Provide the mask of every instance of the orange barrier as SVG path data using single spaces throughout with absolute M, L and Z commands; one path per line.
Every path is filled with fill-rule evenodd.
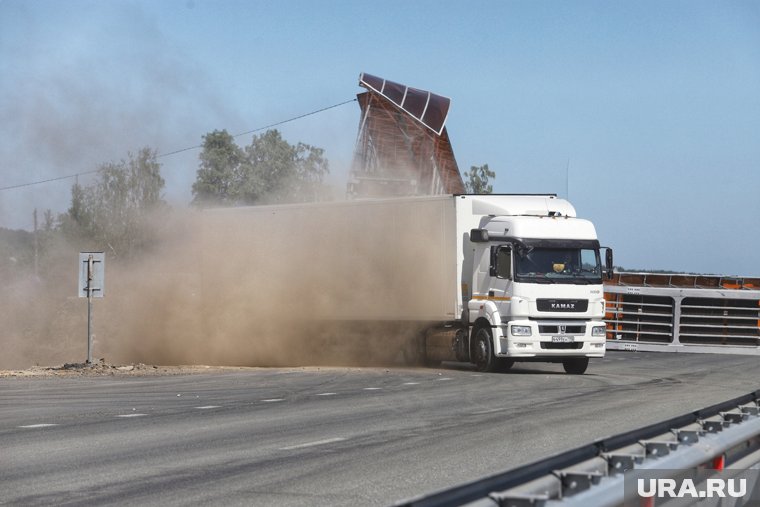
M 731 290 L 752 289 L 760 289 L 760 278 L 711 275 L 653 273 L 615 272 L 612 279 L 604 282 L 608 285 L 654 287 L 701 288 L 722 288 Z

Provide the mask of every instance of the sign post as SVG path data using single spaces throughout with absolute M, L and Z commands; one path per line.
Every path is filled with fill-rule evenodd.
M 79 257 L 79 297 L 86 297 L 88 301 L 87 347 L 87 364 L 92 366 L 92 347 L 93 343 L 92 322 L 92 302 L 94 297 L 102 298 L 104 295 L 104 279 L 105 257 L 104 252 L 80 252 Z

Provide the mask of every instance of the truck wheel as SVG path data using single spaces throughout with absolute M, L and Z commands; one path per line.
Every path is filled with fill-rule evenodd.
M 496 359 L 493 354 L 492 347 L 492 335 L 490 329 L 486 327 L 481 327 L 476 331 L 474 341 L 474 347 L 472 356 L 472 360 L 478 371 L 485 372 L 492 372 L 496 371 Z
M 563 360 L 563 366 L 566 373 L 576 375 L 580 375 L 584 373 L 587 369 L 589 362 L 589 358 L 585 357 L 580 358 L 572 358 Z

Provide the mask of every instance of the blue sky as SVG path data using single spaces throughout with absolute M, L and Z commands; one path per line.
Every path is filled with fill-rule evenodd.
M 218 128 L 240 133 L 351 99 L 359 91 L 358 74 L 366 72 L 452 98 L 447 127 L 461 170 L 486 163 L 497 173 L 493 190 L 504 193 L 555 193 L 569 197 L 581 215 L 594 221 L 603 244 L 615 247 L 616 263 L 629 268 L 680 270 L 760 277 L 760 2 L 754 1 L 429 1 L 120 1 L 0 1 L 0 187 L 93 170 L 100 163 L 119 160 L 147 145 L 165 153 L 200 144 L 202 135 Z M 334 186 L 344 188 L 359 122 L 358 104 L 352 103 L 279 127 L 286 139 L 326 148 Z M 0 227 L 30 228 L 33 207 L 62 212 L 69 206 L 71 179 L 0 192 Z M 186 206 L 197 168 L 197 149 L 161 158 L 168 199 L 176 206 Z

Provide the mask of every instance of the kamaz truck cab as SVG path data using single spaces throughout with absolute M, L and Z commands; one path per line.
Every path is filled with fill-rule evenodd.
M 593 223 L 577 218 L 574 207 L 568 202 L 550 195 L 540 196 L 505 196 L 499 201 L 473 202 L 473 216 L 480 210 L 477 227 L 470 230 L 469 240 L 472 270 L 463 269 L 463 299 L 466 303 L 465 313 L 470 326 L 466 341 L 461 333 L 454 345 L 460 361 L 466 356 L 482 371 L 507 370 L 517 361 L 561 362 L 568 373 L 581 374 L 587 369 L 589 358 L 602 358 L 605 353 L 606 329 L 603 321 L 605 306 L 602 281 L 604 274 L 612 269 L 612 253 L 609 249 L 603 269 L 599 243 Z

